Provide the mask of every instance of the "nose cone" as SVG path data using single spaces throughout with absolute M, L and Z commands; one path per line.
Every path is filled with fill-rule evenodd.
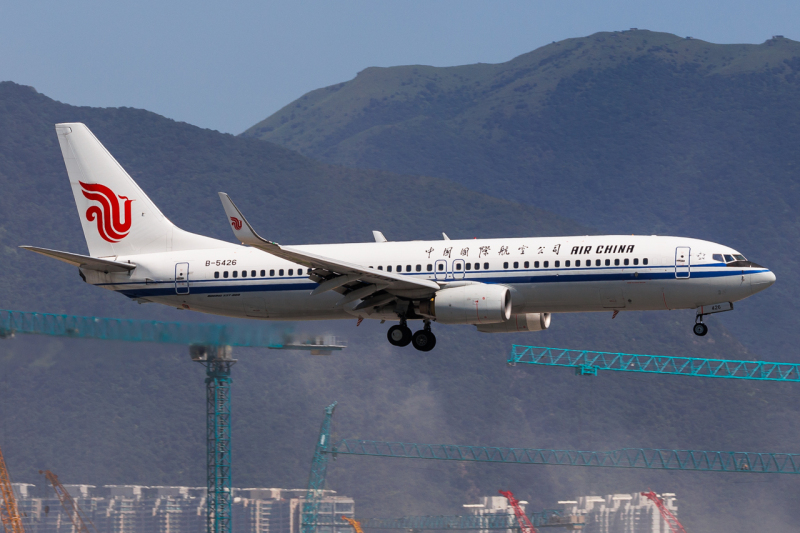
M 776 277 L 773 272 L 768 270 L 756 273 L 750 275 L 751 287 L 751 292 L 754 294 L 763 290 L 771 286 L 776 281 Z

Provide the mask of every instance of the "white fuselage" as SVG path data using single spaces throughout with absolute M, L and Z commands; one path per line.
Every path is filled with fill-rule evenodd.
M 741 300 L 771 285 L 776 277 L 767 269 L 743 260 L 732 265 L 714 258 L 739 253 L 721 244 L 689 238 L 648 236 L 576 236 L 556 237 L 390 242 L 295 246 L 294 249 L 377 269 L 438 282 L 444 287 L 471 282 L 506 285 L 512 292 L 512 313 L 559 313 L 616 310 L 653 310 L 686 309 Z M 81 270 L 89 283 L 122 293 L 128 297 L 211 314 L 271 320 L 316 320 L 358 317 L 399 320 L 394 310 L 381 308 L 353 310 L 358 302 L 336 307 L 343 295 L 333 290 L 311 296 L 318 283 L 309 279 L 306 268 L 253 248 L 220 241 L 220 248 L 115 257 L 116 261 L 135 263 L 137 267 L 129 273 Z M 413 299 L 414 293 L 398 296 Z

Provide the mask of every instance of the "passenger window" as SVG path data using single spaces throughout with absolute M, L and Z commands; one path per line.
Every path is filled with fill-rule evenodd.
M 251 272 L 251 277 L 256 277 L 256 272 L 257 271 L 253 270 Z
M 292 269 L 288 269 L 288 276 L 293 276 L 294 270 Z
M 421 272 L 422 270 L 422 266 L 419 264 L 416 265 L 416 270 L 417 272 Z
M 458 262 L 455 266 L 454 270 L 457 271 L 461 271 L 462 269 L 462 265 L 459 263 Z
M 261 270 L 260 272 L 260 276 L 263 277 L 267 276 L 266 275 L 266 271 L 265 270 Z
M 554 264 L 554 265 L 556 268 L 560 267 L 560 261 L 556 260 Z
M 217 271 L 215 272 L 214 273 L 214 278 L 219 278 L 219 272 Z
M 246 271 L 242 271 L 242 276 L 243 278 L 247 277 L 247 271 L 245 270 Z
M 506 269 L 508 269 L 509 264 L 508 262 L 504 262 L 503 264 L 503 268 Z
M 427 267 L 427 271 L 429 272 L 433 270 L 433 266 L 432 264 L 428 264 Z
M 224 271 L 223 274 L 223 278 L 228 278 L 229 274 L 228 271 Z
M 614 260 L 614 262 L 615 266 L 619 266 L 620 265 L 620 261 L 618 258 Z
M 443 271 L 444 269 L 444 263 L 439 263 L 438 265 L 438 269 L 439 271 Z
M 514 262 L 513 265 L 514 268 L 517 269 L 519 268 L 519 264 L 518 262 Z
M 534 268 L 539 268 L 540 266 L 540 265 L 539 261 L 535 261 L 534 264 Z
M 638 258 L 634 258 L 633 260 L 633 264 L 636 265 L 638 265 L 639 261 Z
M 643 265 L 648 265 L 648 258 L 644 258 L 643 261 Z
M 466 263 L 466 269 L 467 271 L 471 270 L 472 264 L 470 263 Z
M 274 277 L 275 275 L 275 270 L 273 269 L 272 268 L 269 272 L 270 277 Z
M 580 267 L 581 266 L 581 262 L 580 260 L 576 260 L 575 265 L 576 267 Z
M 407 265 L 406 268 L 406 272 L 410 272 L 412 271 L 412 267 L 411 265 Z
M 284 271 L 283 269 L 279 269 L 279 276 L 283 276 L 284 275 Z
M 389 265 L 387 267 L 387 272 L 392 272 L 392 267 L 393 266 Z
M 490 269 L 489 268 L 489 263 L 487 262 L 486 261 L 483 265 L 483 269 L 486 270 Z
M 566 260 L 565 263 L 565 267 L 570 267 L 570 262 L 571 264 L 570 260 Z
M 234 278 L 237 278 L 238 276 L 238 271 L 233 271 L 232 274 Z
M 601 266 L 601 260 L 599 259 L 598 258 L 595 262 L 595 264 L 597 267 Z
M 480 268 L 480 263 L 475 263 L 474 265 L 474 269 L 477 270 L 481 269 Z
M 724 259 L 722 254 L 713 254 L 712 259 L 719 262 L 724 262 Z
M 730 262 L 734 261 L 734 259 L 732 255 L 725 254 L 725 258 L 726 262 Z
M 396 273 L 397 272 L 399 273 L 403 271 L 402 266 L 403 265 L 397 265 Z
M 610 263 L 610 259 L 605 259 L 605 266 L 610 266 L 611 262 Z
M 629 265 L 629 259 L 627 258 L 624 259 L 624 264 L 625 266 Z
M 303 275 L 303 269 L 298 269 L 297 274 L 299 275 Z
M 527 261 L 525 261 L 524 264 L 524 268 L 529 268 L 529 264 L 531 264 Z
M 543 264 L 544 268 L 548 268 L 549 266 L 549 261 L 544 261 Z
M 378 266 L 377 269 L 379 270 L 383 270 L 383 266 Z

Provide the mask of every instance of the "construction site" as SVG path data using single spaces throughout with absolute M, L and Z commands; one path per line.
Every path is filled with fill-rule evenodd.
M 0 310 L 0 335 L 7 339 L 27 334 L 90 339 L 184 344 L 192 361 L 202 364 L 206 371 L 206 487 L 63 484 L 54 472 L 41 470 L 42 483 L 14 483 L 10 472 L 14 459 L 0 455 L 1 518 L 6 533 L 177 533 L 205 531 L 209 533 L 343 533 L 400 529 L 409 531 L 474 530 L 531 533 L 550 528 L 591 533 L 687 533 L 679 518 L 677 495 L 671 492 L 657 493 L 644 486 L 640 492 L 602 495 L 575 495 L 571 499 L 555 501 L 550 509 L 531 509 L 503 487 L 472 502 L 463 502 L 461 514 L 363 518 L 354 499 L 325 487 L 330 459 L 342 455 L 453 462 L 636 469 L 737 474 L 743 476 L 800 473 L 800 455 L 757 452 L 629 448 L 603 451 L 495 447 L 332 438 L 331 428 L 337 402 L 324 407 L 317 441 L 307 447 L 312 460 L 306 489 L 236 488 L 232 483 L 230 394 L 234 346 L 248 346 L 322 354 L 340 351 L 347 345 L 335 339 L 314 338 L 299 342 L 269 339 L 258 328 L 95 318 Z M 792 364 L 598 352 L 514 345 L 506 362 L 509 366 L 528 365 L 571 367 L 580 379 L 591 379 L 600 372 L 633 372 L 719 379 L 800 382 L 800 365 Z

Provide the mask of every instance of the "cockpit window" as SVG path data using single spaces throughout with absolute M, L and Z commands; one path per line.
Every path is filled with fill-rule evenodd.
M 722 254 L 713 254 L 713 256 L 712 256 L 714 261 L 723 262 L 724 262 L 724 259 Z
M 733 262 L 734 260 L 733 256 L 731 255 L 725 254 L 725 258 L 726 262 Z
M 734 254 L 734 258 L 738 261 L 746 261 L 745 257 L 743 255 L 739 254 Z

